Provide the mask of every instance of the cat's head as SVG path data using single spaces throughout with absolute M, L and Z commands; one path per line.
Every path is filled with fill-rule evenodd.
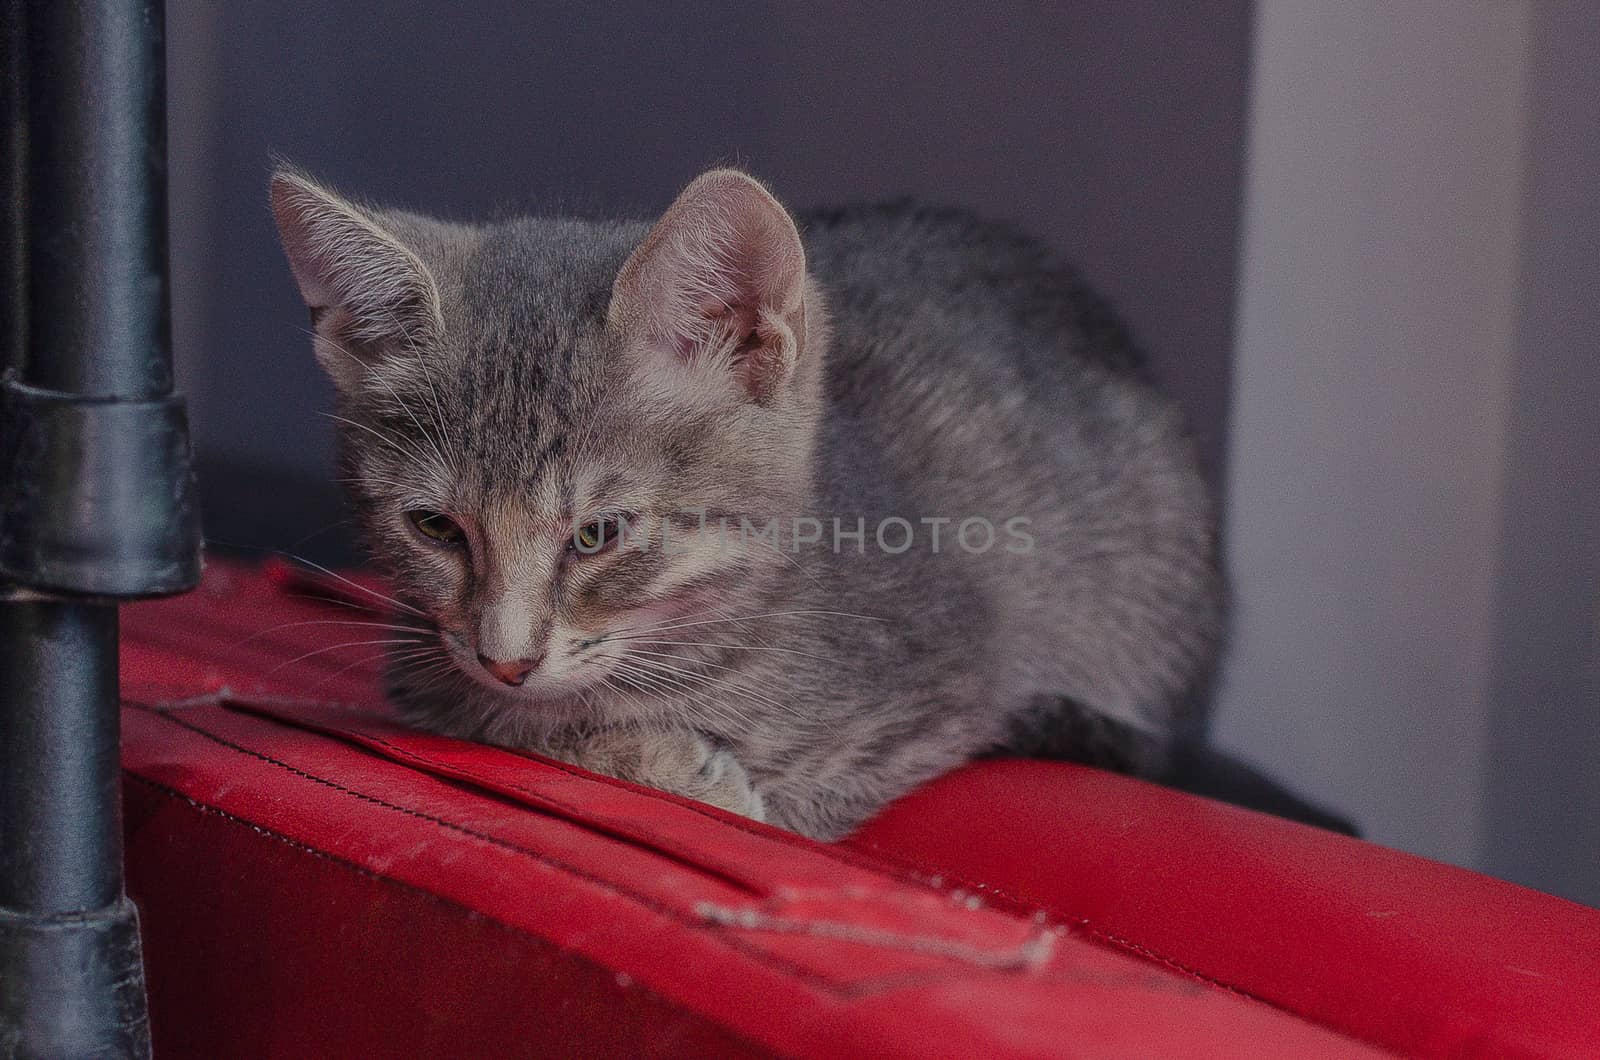
M 760 183 L 737 171 L 715 170 L 694 181 L 654 225 L 530 219 L 472 227 L 354 203 L 287 167 L 272 177 L 271 203 L 295 279 L 312 315 L 316 357 L 336 385 L 342 464 L 371 548 L 403 600 L 439 632 L 395 653 L 401 694 L 418 695 L 429 680 L 468 696 L 475 709 L 577 714 L 582 703 L 648 703 L 648 696 L 607 697 L 622 681 L 620 637 L 728 608 L 785 558 L 760 539 L 720 532 L 721 519 L 757 525 L 800 510 L 807 499 L 825 340 L 822 309 L 793 220 Z

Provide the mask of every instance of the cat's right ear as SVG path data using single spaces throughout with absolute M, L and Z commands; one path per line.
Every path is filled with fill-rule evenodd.
M 311 316 L 317 358 L 339 388 L 350 391 L 360 388 L 362 375 L 392 346 L 425 344 L 436 338 L 440 325 L 437 289 L 425 265 L 382 222 L 377 214 L 340 196 L 291 166 L 278 167 L 271 178 L 271 206 L 292 273 Z
M 651 348 L 672 352 L 680 361 L 721 362 L 755 400 L 765 404 L 791 380 L 806 344 L 808 285 L 803 244 L 793 219 L 764 186 L 742 171 L 723 169 L 702 174 L 679 195 L 623 266 L 615 280 L 607 322 Z

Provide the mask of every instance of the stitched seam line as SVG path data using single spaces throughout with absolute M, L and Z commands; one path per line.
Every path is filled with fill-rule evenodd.
M 1115 948 L 1131 953 L 1202 983 L 1270 1008 L 1307 1023 L 1324 1028 L 1345 1037 L 1392 1052 L 1397 1048 L 1392 1043 L 1359 1035 L 1354 1032 L 1204 973 L 1139 943 L 1098 927 L 1086 917 L 1069 913 L 1050 902 L 1025 897 L 999 885 L 979 883 L 956 873 L 928 866 L 919 860 L 894 852 L 883 851 L 874 844 L 874 853 L 891 862 L 899 862 L 907 871 L 928 873 L 979 893 L 990 891 L 1013 903 L 1046 911 L 1094 938 Z
M 1099 928 L 1088 919 L 1061 910 L 1052 903 L 1024 897 L 996 884 L 979 884 L 956 873 L 937 869 L 899 854 L 892 854 L 874 847 L 874 855 L 887 863 L 881 867 L 872 865 L 871 859 L 846 856 L 843 850 L 799 837 L 801 841 L 785 843 L 813 853 L 821 853 L 858 868 L 894 870 L 893 874 L 911 882 L 945 891 L 930 882 L 935 877 L 980 894 L 988 891 L 1023 909 L 1046 911 L 1103 942 L 1132 953 L 1202 983 L 1304 1019 L 1310 1018 L 1201 972 L 1138 943 Z M 594 883 L 610 888 L 686 926 L 704 927 L 646 896 L 642 896 L 563 862 L 419 811 L 394 805 L 338 784 L 234 743 L 160 709 L 138 704 L 129 704 L 162 717 L 240 753 L 244 753 L 351 796 L 416 817 L 520 853 Z M 440 769 L 450 769 L 375 735 L 342 729 L 342 734 L 358 740 L 369 740 L 409 759 Z M 547 763 L 579 779 L 612 780 L 601 775 L 580 773 L 561 761 L 538 756 L 537 761 Z M 506 785 L 533 798 L 545 799 L 567 812 L 577 813 L 569 804 L 533 792 L 509 780 Z M 733 948 L 765 957 L 764 951 L 753 951 L 729 937 L 720 940 Z M 762 830 L 739 828 L 753 837 L 786 840 L 782 834 L 771 836 Z M 700 813 L 709 819 L 738 828 L 738 823 L 710 813 Z M 461 769 L 461 773 L 486 786 L 497 784 Z M 837 993 L 846 988 L 824 979 L 827 989 Z M 814 973 L 799 967 L 800 973 L 815 979 Z M 275 722 L 284 723 L 285 719 L 269 715 Z M 248 706 L 248 699 L 241 698 L 241 705 Z M 619 785 L 632 792 L 631 785 Z M 219 696 L 218 704 L 228 706 Z M 700 812 L 696 806 L 683 807 Z
M 853 997 L 849 984 L 842 984 L 824 977 L 808 968 L 747 945 L 743 941 L 707 922 L 692 917 L 643 894 L 555 858 L 420 811 L 390 803 L 375 796 L 354 790 L 233 742 L 168 713 L 138 704 L 129 705 L 176 724 L 220 745 L 356 799 L 436 824 L 441 827 L 479 840 L 493 846 L 526 856 L 533 861 L 612 892 L 682 926 L 695 929 L 725 948 L 744 954 L 759 963 L 841 998 Z
M 587 813 L 571 803 L 527 787 L 512 780 L 492 779 L 467 769 L 443 764 L 390 742 L 381 737 L 341 728 L 335 730 L 352 740 L 377 744 L 405 761 L 400 764 L 412 764 L 466 779 L 492 791 L 498 787 L 507 787 L 526 796 L 540 806 L 550 807 L 570 817 L 572 823 L 643 848 L 698 871 L 712 875 L 726 883 L 759 898 L 770 898 L 770 889 L 735 875 L 733 871 L 703 864 L 699 861 L 676 855 L 672 851 L 673 844 L 653 831 L 642 829 L 631 835 L 621 826 L 610 824 Z
M 240 745 L 172 715 L 135 704 L 140 709 L 152 713 L 218 744 L 355 799 L 423 820 L 499 848 L 525 856 L 536 863 L 560 871 L 623 897 L 682 926 L 697 929 L 726 947 L 748 952 L 743 947 L 730 945 L 731 940 L 719 932 L 708 930 L 708 925 L 646 895 L 545 854 L 418 810 L 393 804 L 372 795 L 347 788 L 332 780 L 313 774 L 265 754 Z M 756 959 L 778 970 L 793 974 L 827 990 L 836 991 L 837 985 L 803 968 L 761 952 Z
M 946 890 L 894 860 L 883 859 L 848 848 L 822 843 L 774 828 L 771 833 L 758 828 L 739 828 L 755 838 L 776 840 L 810 854 L 822 856 L 860 870 L 888 876 L 898 881 L 931 888 L 942 893 Z M 357 709 L 346 704 L 268 695 L 231 697 L 224 691 L 180 701 L 170 701 L 156 706 L 134 703 L 128 704 L 191 728 L 195 727 L 173 717 L 168 708 L 209 703 L 225 709 L 326 736 L 328 732 L 267 711 L 252 709 L 271 701 L 295 705 L 331 706 L 348 712 Z M 466 770 L 442 764 L 395 744 L 381 737 L 350 728 L 329 726 L 335 731 L 354 741 L 370 741 L 387 748 L 397 755 L 419 763 L 426 767 L 446 772 L 455 771 L 487 787 L 503 784 L 534 798 L 546 801 L 581 818 L 583 814 L 568 803 L 533 791 L 512 781 L 488 780 Z M 691 800 L 681 801 L 668 793 L 647 787 L 630 785 L 601 774 L 583 773 L 556 759 L 524 754 L 509 748 L 487 745 L 491 748 L 550 765 L 580 781 L 598 780 L 649 797 L 665 797 L 675 805 L 699 812 L 702 808 Z M 1006 895 L 997 888 L 989 888 L 1019 908 L 1030 913 L 1039 911 L 1039 903 L 1029 902 Z M 701 815 L 719 824 L 736 826 L 742 819 L 725 820 L 715 813 L 705 812 Z M 215 735 L 195 728 L 200 733 L 221 742 Z M 1172 964 L 1174 970 L 1185 971 L 1180 965 Z M 960 882 L 953 874 L 947 874 L 952 881 Z M 771 897 L 763 892 L 751 892 L 761 896 Z M 702 868 L 697 864 L 690 864 L 693 869 Z M 983 888 L 969 884 L 975 891 Z M 256 753 L 243 748 L 246 754 Z M 712 874 L 722 878 L 714 869 Z
M 177 790 L 124 768 L 123 775 L 173 801 L 182 803 L 200 814 L 213 816 L 248 829 L 263 837 L 397 890 L 419 896 L 469 920 L 475 920 L 490 924 L 502 932 L 534 943 L 547 950 L 552 958 L 578 961 L 611 977 L 617 970 L 568 948 L 558 946 L 552 940 L 477 909 L 411 883 L 375 872 L 361 865 L 215 807 L 200 802 Z M 746 1043 L 756 1052 L 770 1055 L 774 1051 L 710 1016 L 635 980 L 624 991 L 635 990 L 676 1011 L 687 1013 L 712 1024 L 735 1039 Z
M 508 748 L 498 748 L 509 753 L 544 763 L 580 779 L 597 781 L 670 801 L 717 823 L 759 838 L 777 842 L 813 853 L 819 853 L 848 865 L 876 873 L 885 873 L 906 882 L 926 883 L 898 866 L 880 864 L 873 858 L 833 844 L 824 843 L 775 826 L 755 827 L 746 819 L 731 814 L 724 816 L 694 801 L 639 785 L 635 785 L 600 774 L 581 772 L 568 763 Z
M 901 864 L 909 871 L 930 875 L 981 895 L 986 891 L 1025 908 L 1039 909 L 1099 940 L 1120 949 L 1126 949 L 1197 981 L 1229 992 L 1252 1001 L 1278 1008 L 1300 1018 L 1307 1018 L 1236 986 L 1212 977 L 1137 943 L 1099 928 L 1087 918 L 1067 912 L 1051 902 L 1028 898 L 1000 885 L 975 881 L 959 873 L 937 868 L 898 852 L 883 851 L 875 846 L 874 850 L 878 855 Z
M 752 836 L 824 856 L 859 869 L 893 876 L 901 881 L 927 885 L 925 881 L 896 864 L 879 862 L 872 856 L 832 844 L 823 843 L 780 828 L 757 825 L 745 818 L 712 810 L 694 800 L 604 775 L 585 771 L 557 759 L 496 745 L 484 745 L 492 749 L 547 765 L 579 780 L 602 783 L 648 797 L 672 803 L 726 827 L 733 828 Z M 328 706 L 351 712 L 356 710 L 346 703 L 304 699 L 267 693 L 241 693 L 234 696 L 239 706 L 250 707 L 253 700 L 276 700 L 293 705 Z M 255 716 L 265 715 L 278 723 L 294 725 L 294 721 L 267 712 L 245 711 Z M 357 730 L 349 730 L 359 738 L 382 742 L 381 738 Z M 226 709 L 236 709 L 220 699 L 218 703 Z M 430 762 L 425 756 L 418 756 L 420 761 Z
M 844 999 L 864 996 L 859 984 L 853 987 L 823 978 L 803 966 L 795 965 L 707 928 L 711 926 L 687 917 L 653 899 L 558 860 L 420 811 L 391 804 L 374 796 L 352 790 L 251 749 L 246 748 L 159 709 L 136 703 L 128 705 L 160 717 L 221 745 L 357 799 L 412 816 L 523 855 L 542 864 L 613 891 L 681 925 L 705 932 L 719 944 Z M 1350 1032 L 1206 974 L 1144 946 L 1095 926 L 1089 919 L 1058 908 L 1052 903 L 1025 897 L 999 885 L 978 883 L 953 872 L 937 869 L 911 858 L 874 848 L 874 855 L 896 868 L 906 879 L 931 887 L 929 876 L 944 879 L 980 894 L 987 890 L 1024 908 L 1043 910 L 1097 939 L 1197 981 L 1353 1038 Z M 804 839 L 796 845 L 808 850 L 838 854 L 844 852 Z M 839 860 L 871 869 L 870 860 L 841 857 Z M 714 814 L 701 814 L 724 824 L 738 825 Z M 740 830 L 767 839 L 766 833 L 753 829 Z M 562 770 L 583 780 L 589 776 L 569 769 Z M 560 768 L 567 764 L 541 758 Z
M 404 761 L 418 763 L 426 769 L 458 774 L 486 787 L 504 786 L 520 792 L 539 802 L 547 803 L 572 814 L 585 826 L 591 824 L 580 810 L 568 803 L 528 788 L 511 780 L 488 779 L 469 770 L 441 763 L 370 733 L 339 726 L 330 726 L 326 729 L 301 725 L 298 721 L 251 709 L 255 704 L 243 697 L 231 700 L 223 696 L 203 697 L 208 702 L 230 709 L 327 736 L 336 733 L 354 741 L 358 747 L 366 741 L 383 747 Z M 957 968 L 942 971 L 890 973 L 875 979 L 868 979 L 849 984 L 835 984 L 836 992 L 853 997 L 863 997 L 886 990 L 918 987 L 960 978 L 965 973 Z M 883 868 L 872 867 L 871 871 L 881 872 L 897 880 L 927 887 L 928 882 L 891 865 Z M 806 852 L 832 858 L 839 849 L 803 839 L 799 844 L 791 844 Z M 867 871 L 871 858 L 854 857 L 833 859 Z M 747 948 L 737 935 L 730 935 L 726 943 L 742 949 Z M 766 892 L 741 884 L 741 888 L 759 897 L 771 897 Z M 575 779 L 588 780 L 588 776 L 563 770 Z M 646 795 L 669 794 L 644 787 Z M 769 838 L 763 833 L 752 829 L 748 832 L 758 838 Z M 684 859 L 672 856 L 669 849 L 665 855 L 682 864 Z M 653 842 L 666 842 L 651 834 L 646 836 Z M 688 862 L 691 868 L 702 869 L 698 862 Z M 536 760 L 542 763 L 548 761 L 541 756 Z M 555 760 L 547 760 L 554 764 L 566 765 Z M 1032 913 L 1034 906 L 1023 905 Z M 721 818 L 711 817 L 721 823 Z
M 347 859 L 195 799 L 182 792 L 125 768 L 123 776 L 205 815 L 211 815 L 243 827 L 276 842 L 401 891 L 417 894 L 450 910 L 490 924 L 503 931 L 544 946 L 609 973 L 618 971 L 592 958 L 566 950 L 540 934 L 505 921 L 492 914 L 395 877 L 384 875 Z M 841 1000 L 852 1001 L 890 992 L 923 988 L 969 977 L 967 969 L 953 967 L 940 970 L 893 973 L 834 988 Z M 675 1010 L 689 1012 L 722 1028 L 741 1040 L 749 1041 L 724 1023 L 635 980 L 636 988 Z M 764 952 L 753 948 L 735 935 L 721 941 L 761 963 L 771 963 Z M 1047 972 L 1041 978 L 1058 983 L 1061 977 Z M 757 1051 L 772 1052 L 771 1048 L 752 1042 Z
M 263 665 L 273 657 L 266 649 L 277 648 L 294 650 L 302 646 L 282 639 L 271 640 L 263 636 L 244 634 L 243 639 L 220 645 L 207 645 L 206 650 L 219 669 L 233 677 L 254 681 L 258 686 L 268 676 Z M 141 628 L 128 634 L 127 642 L 137 647 L 186 655 L 194 649 L 193 641 L 180 636 L 163 636 L 159 630 Z M 323 684 L 340 674 L 335 668 L 349 659 L 329 654 L 298 660 L 294 665 L 324 674 Z M 214 620 L 212 615 L 197 615 L 192 617 L 210 624 Z M 260 648 L 248 648 L 243 645 L 252 635 Z M 243 629 L 229 629 L 230 633 L 244 633 Z M 355 673 L 353 665 L 348 671 Z

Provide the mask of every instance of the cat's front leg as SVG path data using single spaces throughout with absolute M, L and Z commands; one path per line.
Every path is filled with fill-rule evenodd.
M 765 806 L 743 766 L 731 752 L 688 728 L 654 731 L 615 728 L 586 733 L 580 737 L 552 740 L 538 750 L 582 768 L 690 798 L 760 821 L 766 820 Z

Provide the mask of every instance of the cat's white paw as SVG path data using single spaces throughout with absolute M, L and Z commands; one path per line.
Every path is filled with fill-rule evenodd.
M 748 774 L 730 750 L 717 746 L 700 734 L 687 729 L 649 732 L 618 728 L 591 733 L 574 742 L 543 747 L 539 750 L 588 770 L 691 798 L 762 822 L 766 817 L 763 801 L 751 783 Z

